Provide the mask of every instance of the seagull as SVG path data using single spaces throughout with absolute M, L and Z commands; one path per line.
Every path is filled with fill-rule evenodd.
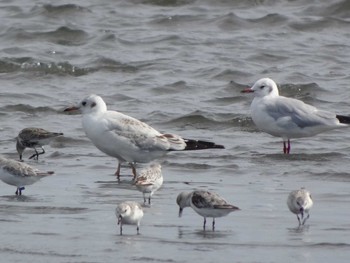
M 287 202 L 288 207 L 291 212 L 297 215 L 298 223 L 299 221 L 299 226 L 304 225 L 307 220 L 310 216 L 309 211 L 313 205 L 313 201 L 310 192 L 303 188 L 299 189 L 301 190 L 295 190 L 290 193 L 288 197 Z M 308 214 L 307 215 L 304 219 L 304 214 Z M 300 218 L 299 216 L 300 213 Z
M 16 143 L 16 148 L 19 155 L 20 161 L 22 161 L 22 154 L 26 147 L 27 148 L 33 148 L 35 152 L 29 159 L 35 158 L 34 159 L 38 160 L 39 155 L 44 154 L 45 152 L 43 145 L 45 145 L 49 144 L 52 139 L 58 136 L 64 135 L 62 134 L 64 133 L 52 132 L 51 132 L 41 128 L 23 128 L 25 129 L 21 130 L 16 138 L 17 142 Z M 37 148 L 41 148 L 42 152 L 38 153 Z
M 271 78 L 261 78 L 250 88 L 245 89 L 241 92 L 246 93 L 253 92 L 255 96 L 251 105 L 251 113 L 253 121 L 260 130 L 277 137 L 282 137 L 283 141 L 283 151 L 286 155 L 290 153 L 291 146 L 290 139 L 293 138 L 310 137 L 322 132 L 338 128 L 348 127 L 350 123 L 350 116 L 337 115 L 331 112 L 320 110 L 297 99 L 280 96 L 276 83 Z
M 22 191 L 25 185 L 30 185 L 36 182 L 42 178 L 53 174 L 54 172 L 51 171 L 47 172 L 40 172 L 39 170 L 32 167 L 24 163 L 14 160 L 0 157 L 0 180 L 7 184 L 12 185 L 17 187 L 15 194 L 18 195 L 22 195 Z
M 82 122 L 84 130 L 87 136 L 98 149 L 108 155 L 118 159 L 118 167 L 115 173 L 119 181 L 121 163 L 127 162 L 132 166 L 133 179 L 137 177 L 135 163 L 147 163 L 161 157 L 170 151 L 196 150 L 216 148 L 223 150 L 224 146 L 210 142 L 199 140 L 184 139 L 178 135 L 165 133 L 164 135 L 147 124 L 136 119 L 116 111 L 107 110 L 107 106 L 103 99 L 99 96 L 92 94 L 85 98 L 76 106 L 70 107 L 64 110 L 66 112 L 80 110 L 83 115 Z
M 120 225 L 120 235 L 122 235 L 122 228 L 123 224 L 133 225 L 137 225 L 137 234 L 139 234 L 139 232 L 140 222 L 144 214 L 141 206 L 139 203 L 131 201 L 126 201 L 119 204 L 118 205 L 115 212 L 116 214 L 117 220 L 117 224 Z
M 213 217 L 212 226 L 213 232 L 215 228 L 215 217 L 221 217 L 225 216 L 234 211 L 241 210 L 235 206 L 230 204 L 225 200 L 217 194 L 212 192 L 199 190 L 191 192 L 183 192 L 178 195 L 177 199 L 177 203 L 179 206 L 179 217 L 181 217 L 184 208 L 190 206 L 196 212 L 204 218 L 203 229 L 205 231 L 206 223 L 206 217 Z
M 145 205 L 146 203 L 146 198 L 145 194 L 149 192 L 148 202 L 149 206 L 151 203 L 151 198 L 154 193 L 155 192 L 162 186 L 163 182 L 163 178 L 161 170 L 161 165 L 156 163 L 154 163 L 149 167 L 142 170 L 141 171 L 135 181 L 136 188 L 141 192 L 143 193 L 144 203 Z

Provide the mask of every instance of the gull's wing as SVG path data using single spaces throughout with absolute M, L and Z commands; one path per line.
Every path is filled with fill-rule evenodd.
M 339 124 L 335 114 L 327 111 L 323 111 L 319 110 L 315 107 L 307 104 L 301 101 L 296 99 L 279 96 L 270 102 L 266 104 L 266 110 L 267 114 L 277 121 L 282 120 L 283 125 L 288 125 L 288 123 L 291 125 L 296 125 L 301 128 L 316 126 L 321 126 L 325 125 L 330 126 L 335 126 Z
M 181 150 L 185 148 L 186 144 L 184 140 L 179 136 L 172 134 L 162 134 L 147 124 L 136 119 L 118 112 L 111 111 L 107 111 L 105 115 L 106 119 L 106 126 L 108 131 L 113 132 L 120 138 L 128 141 L 138 147 L 147 150 Z

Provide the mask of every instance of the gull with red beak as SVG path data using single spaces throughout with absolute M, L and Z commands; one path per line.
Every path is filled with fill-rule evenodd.
M 116 173 L 118 180 L 120 175 L 120 167 L 122 162 L 127 162 L 131 165 L 134 178 L 135 179 L 137 174 L 135 164 L 138 163 L 148 163 L 163 156 L 170 151 L 199 150 L 204 149 L 222 149 L 225 147 L 211 142 L 199 140 L 185 139 L 175 134 L 165 133 L 161 133 L 147 124 L 129 116 L 116 111 L 107 110 L 106 104 L 101 97 L 93 94 L 85 98 L 76 106 L 65 109 L 66 112 L 79 110 L 83 115 L 82 121 L 84 130 L 87 136 L 97 148 L 108 155 L 118 159 L 118 167 Z
M 336 114 L 325 110 L 320 110 L 297 99 L 280 96 L 278 88 L 275 82 L 269 78 L 262 78 L 256 82 L 253 86 L 242 91 L 244 93 L 254 93 L 254 98 L 251 105 L 251 115 L 254 123 L 260 130 L 277 137 L 282 137 L 283 141 L 283 152 L 289 155 L 291 147 L 290 139 L 295 138 L 310 137 L 322 132 L 343 127 L 349 127 L 350 121 L 350 117 Z

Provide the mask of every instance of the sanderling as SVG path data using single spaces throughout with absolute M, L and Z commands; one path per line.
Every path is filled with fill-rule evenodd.
M 218 145 L 212 142 L 197 140 L 184 139 L 178 135 L 172 134 L 162 134 L 147 124 L 136 119 L 116 111 L 108 111 L 106 104 L 100 96 L 94 95 L 90 95 L 81 101 L 79 106 L 65 109 L 66 112 L 80 110 L 83 115 L 82 121 L 84 130 L 87 136 L 98 149 L 105 153 L 118 159 L 118 167 L 115 174 L 119 179 L 120 171 L 120 166 L 122 162 L 127 162 L 131 165 L 133 174 L 135 179 L 137 175 L 136 172 L 135 163 L 147 163 L 161 157 L 170 151 L 195 150 L 215 148 L 225 148 L 221 145 Z
M 137 234 L 139 234 L 139 232 L 140 222 L 144 214 L 141 206 L 139 203 L 131 201 L 126 201 L 119 204 L 118 205 L 115 212 L 117 218 L 117 222 L 118 226 L 120 223 L 120 235 L 122 235 L 122 228 L 123 224 L 136 225 L 137 225 Z
M 151 166 L 142 170 L 141 171 L 135 181 L 136 188 L 141 192 L 143 193 L 144 203 L 146 203 L 146 193 L 149 193 L 148 202 L 149 206 L 151 203 L 151 198 L 154 193 L 155 192 L 162 186 L 163 182 L 163 178 L 160 164 L 152 164 Z
M 21 195 L 25 185 L 30 185 L 36 182 L 42 178 L 49 175 L 55 173 L 51 171 L 47 172 L 40 172 L 39 170 L 32 167 L 24 163 L 9 159 L 0 157 L 0 179 L 7 184 L 12 185 L 17 187 L 16 195 Z
M 301 190 L 295 190 L 290 193 L 287 200 L 287 204 L 289 209 L 292 213 L 296 214 L 299 224 L 300 225 L 304 225 L 307 220 L 310 216 L 309 211 L 313 205 L 313 200 L 312 200 L 310 192 L 303 188 L 299 189 Z M 304 213 L 308 215 L 305 217 Z M 300 213 L 300 218 L 299 216 Z
M 225 216 L 230 213 L 234 211 L 241 210 L 235 206 L 230 204 L 225 200 L 218 195 L 218 194 L 206 191 L 201 191 L 197 190 L 192 192 L 183 192 L 178 195 L 177 199 L 177 203 L 180 207 L 179 212 L 179 216 L 181 217 L 183 209 L 190 206 L 196 212 L 204 218 L 203 228 L 205 231 L 206 221 L 206 217 L 213 217 L 212 228 L 214 231 L 215 227 L 215 218 Z
M 283 139 L 283 152 L 289 155 L 291 147 L 290 140 L 292 138 L 310 137 L 322 132 L 338 128 L 349 127 L 350 121 L 350 116 L 337 115 L 334 113 L 323 110 L 320 110 L 297 99 L 280 96 L 276 83 L 272 79 L 266 78 L 261 78 L 253 86 L 242 91 L 246 93 L 253 92 L 255 96 L 251 105 L 251 110 L 252 118 L 256 126 L 261 130 L 272 135 Z
M 16 144 L 16 148 L 19 155 L 20 160 L 22 160 L 22 155 L 25 148 L 30 148 L 34 149 L 35 153 L 29 159 L 33 158 L 38 160 L 39 155 L 46 153 L 43 147 L 43 146 L 49 144 L 52 139 L 58 136 L 63 135 L 63 133 L 51 132 L 41 128 L 26 128 L 22 130 L 21 130 L 18 135 L 16 139 L 17 140 Z M 41 148 L 42 152 L 38 152 L 36 148 Z

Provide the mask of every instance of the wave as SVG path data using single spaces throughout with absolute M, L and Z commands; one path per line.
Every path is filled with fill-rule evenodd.
M 129 1 L 135 4 L 153 5 L 162 6 L 179 6 L 188 5 L 193 3 L 197 1 L 194 0 L 133 0 Z
M 123 63 L 109 58 L 99 57 L 85 63 L 85 66 L 77 66 L 65 61 L 63 62 L 42 61 L 31 57 L 4 57 L 0 59 L 0 73 L 27 72 L 36 72 L 45 74 L 62 75 L 81 76 L 96 72 L 97 71 L 120 72 L 128 72 L 133 73 L 139 70 L 139 68 L 145 66 L 139 63 L 129 64 Z
M 68 62 L 42 62 L 29 57 L 21 57 L 17 58 L 4 58 L 0 59 L 0 73 L 25 72 L 40 72 L 44 74 L 70 75 L 75 76 L 79 76 L 88 74 L 88 73 L 97 71 L 97 69 L 91 68 L 81 68 L 73 65 Z
M 79 5 L 73 4 L 54 5 L 50 4 L 45 4 L 41 6 L 39 6 L 34 8 L 33 11 L 37 10 L 41 10 L 51 16 L 54 15 L 67 15 L 67 14 L 71 15 L 75 15 L 78 13 L 84 13 L 86 12 L 91 13 L 91 10 L 85 7 Z
M 78 46 L 83 45 L 87 43 L 89 39 L 89 35 L 84 30 L 78 29 L 74 29 L 66 26 L 62 26 L 54 30 L 45 32 L 23 30 L 25 29 L 11 27 L 6 30 L 7 31 L 0 36 L 7 40 L 14 40 L 23 42 L 24 41 L 35 41 L 33 40 L 42 41 L 48 41 L 57 44 L 67 46 Z
M 30 105 L 24 104 L 11 104 L 13 105 L 8 105 L 0 107 L 0 111 L 8 113 L 11 112 L 23 112 L 27 114 L 31 114 L 31 115 L 39 113 L 44 113 L 47 115 L 52 114 L 56 114 L 61 113 L 60 111 L 50 107 L 45 106 L 35 107 Z
M 253 123 L 251 118 L 243 115 L 234 114 L 230 113 L 219 113 L 213 114 L 209 112 L 195 111 L 195 112 L 176 118 L 164 123 L 165 124 L 172 124 L 172 126 L 179 126 L 177 127 L 186 126 L 192 126 L 197 128 L 216 129 L 225 129 L 229 128 L 238 127 L 244 128 L 244 130 L 249 129 L 255 129 L 255 125 Z

